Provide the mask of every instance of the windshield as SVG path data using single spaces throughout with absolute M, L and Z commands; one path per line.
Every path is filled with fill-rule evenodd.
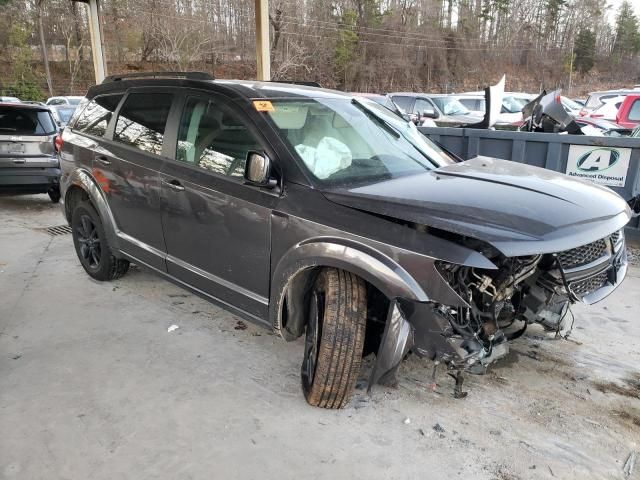
M 433 100 L 441 111 L 446 115 L 466 115 L 471 113 L 458 99 L 450 97 L 434 97 L 430 99 Z
M 77 97 L 73 98 L 68 98 L 67 100 L 70 105 L 77 106 L 80 102 L 82 99 L 82 97 Z
M 273 110 L 267 114 L 313 177 L 323 185 L 330 186 L 364 184 L 425 172 L 456 161 L 421 134 L 411 122 L 407 122 L 376 102 L 366 99 L 344 99 L 306 98 L 299 100 L 271 100 Z
M 56 129 L 54 122 L 49 111 L 30 108 L 4 107 L 0 107 L 0 135 L 46 135 L 54 133 Z

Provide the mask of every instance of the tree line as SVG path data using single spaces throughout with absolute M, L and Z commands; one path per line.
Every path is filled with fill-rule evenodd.
M 614 12 L 605 0 L 271 0 L 269 18 L 271 42 L 272 75 L 274 79 L 319 81 L 323 86 L 350 91 L 382 92 L 404 90 L 445 92 L 477 89 L 507 74 L 507 89 L 535 91 L 561 87 L 576 95 L 601 87 L 640 83 L 640 23 L 628 0 Z M 109 73 L 156 69 L 209 71 L 219 78 L 252 78 L 255 74 L 254 0 L 101 0 L 101 16 Z M 69 0 L 0 0 L 0 46 L 5 53 L 0 71 L 0 90 L 26 98 L 40 98 L 51 94 L 82 93 L 93 81 L 86 6 Z

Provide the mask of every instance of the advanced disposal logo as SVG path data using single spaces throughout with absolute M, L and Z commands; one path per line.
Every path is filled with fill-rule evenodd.
M 582 178 L 589 180 L 602 185 L 624 187 L 628 170 L 631 153 L 631 148 L 602 147 L 578 145 L 570 145 L 566 173 L 570 176 Z

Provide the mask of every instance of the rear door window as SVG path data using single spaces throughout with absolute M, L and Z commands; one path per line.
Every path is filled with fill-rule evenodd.
M 173 100 L 173 93 L 130 93 L 120 110 L 116 124 L 113 139 L 117 141 L 137 148 L 146 152 L 158 155 L 162 153 L 163 140 L 168 116 Z
M 77 131 L 98 137 L 104 137 L 110 120 L 116 108 L 124 94 L 116 94 L 114 95 L 105 95 L 94 98 L 83 110 L 81 104 L 78 108 L 82 110 L 75 122 L 73 129 Z
M 43 135 L 49 135 L 56 132 L 56 126 L 51 114 L 48 110 L 42 110 L 31 108 L 9 107 L 4 107 L 0 106 L 0 135 L 30 135 L 34 136 Z

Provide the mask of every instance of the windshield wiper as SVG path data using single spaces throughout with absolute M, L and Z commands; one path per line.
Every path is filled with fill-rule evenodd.
M 371 119 L 383 128 L 395 138 L 399 139 L 401 135 L 398 131 L 387 122 L 383 119 L 379 117 L 372 111 L 365 106 L 356 99 L 352 99 L 350 102 L 362 111 Z

